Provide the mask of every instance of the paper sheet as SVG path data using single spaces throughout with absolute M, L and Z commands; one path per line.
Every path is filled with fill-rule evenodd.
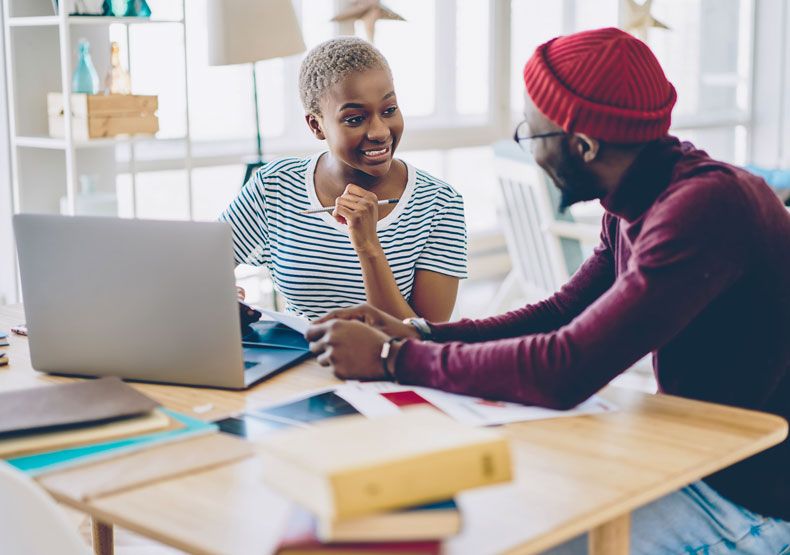
M 338 387 L 336 393 L 367 417 L 376 417 L 398 412 L 402 406 L 428 403 L 462 423 L 478 426 L 485 426 L 540 419 L 575 416 L 608 412 L 618 410 L 615 405 L 598 396 L 594 396 L 572 409 L 563 411 L 500 401 L 492 401 L 476 397 L 448 393 L 430 388 L 405 386 L 389 382 L 348 382 Z
M 287 326 L 303 334 L 306 332 L 310 324 L 309 320 L 293 315 L 264 309 L 256 307 L 263 315 L 269 318 Z

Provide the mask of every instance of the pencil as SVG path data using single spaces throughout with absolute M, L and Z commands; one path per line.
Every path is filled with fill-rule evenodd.
M 330 212 L 334 210 L 336 206 L 328 206 L 330 207 L 325 207 L 313 209 L 305 210 L 298 212 L 301 214 L 312 214 L 326 212 Z M 398 203 L 399 199 L 389 199 L 385 200 L 378 201 L 377 205 L 381 206 L 386 205 Z

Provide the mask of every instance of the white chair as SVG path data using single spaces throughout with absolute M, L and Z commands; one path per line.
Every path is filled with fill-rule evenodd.
M 492 303 L 494 311 L 502 311 L 513 308 L 513 300 L 532 302 L 544 299 L 559 289 L 583 261 L 582 244 L 597 244 L 601 225 L 578 223 L 568 213 L 560 215 L 553 206 L 557 201 L 556 195 L 552 199 L 553 186 L 532 158 L 511 141 L 502 141 L 494 144 L 495 160 L 495 169 L 503 201 L 499 211 L 513 268 L 504 281 Z
M 76 529 L 53 499 L 47 494 L 29 477 L 5 462 L 0 461 L 0 553 L 11 555 L 89 555 L 92 551 L 79 535 Z

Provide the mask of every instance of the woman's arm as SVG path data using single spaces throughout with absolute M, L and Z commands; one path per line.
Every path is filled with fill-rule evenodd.
M 459 278 L 427 270 L 417 270 L 410 302 L 412 308 L 421 317 L 431 322 L 439 323 L 448 321 L 452 314 L 456 301 L 459 283 Z
M 371 305 L 399 319 L 420 316 L 432 321 L 447 321 L 452 313 L 457 293 L 458 279 L 435 272 L 417 269 L 410 303 L 406 301 L 401 293 L 380 243 L 376 231 L 376 224 L 378 220 L 378 199 L 375 194 L 355 185 L 348 185 L 343 195 L 337 199 L 333 215 L 339 221 L 348 225 L 351 242 L 360 260 L 367 301 Z

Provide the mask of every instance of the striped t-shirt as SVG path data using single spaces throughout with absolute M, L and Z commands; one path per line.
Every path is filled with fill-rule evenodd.
M 313 180 L 319 154 L 309 158 L 287 158 L 271 161 L 256 172 L 219 218 L 232 226 L 236 263 L 267 266 L 277 289 L 285 299 L 287 312 L 314 319 L 333 309 L 353 306 L 366 301 L 366 296 L 360 263 L 350 241 L 347 226 L 338 222 L 328 213 L 304 215 L 299 211 L 320 207 Z M 467 255 L 466 234 L 462 197 L 449 185 L 407 164 L 408 183 L 393 211 L 377 223 L 378 237 L 401 293 L 406 300 L 410 299 L 416 270 L 427 270 L 459 278 L 466 278 Z

